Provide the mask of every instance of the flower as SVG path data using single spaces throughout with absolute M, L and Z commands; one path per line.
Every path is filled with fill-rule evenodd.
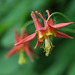
M 6 56 L 8 57 L 6 58 L 8 58 L 14 54 L 18 52 L 20 52 L 19 62 L 17 63 L 22 64 L 26 63 L 26 62 L 24 55 L 24 51 L 26 55 L 27 54 L 31 60 L 32 61 L 33 61 L 33 57 L 32 57 L 30 52 L 31 52 L 37 57 L 38 57 L 36 53 L 32 50 L 29 44 L 29 42 L 24 43 L 22 45 L 16 46 L 15 46 L 8 52 Z M 22 39 L 27 37 L 28 35 L 26 31 L 27 30 L 21 29 L 21 35 L 19 36 L 17 31 L 15 29 L 15 43 L 17 43 L 22 40 Z
M 68 38 L 72 39 L 73 38 L 65 34 L 55 30 L 55 28 L 59 30 L 61 28 L 68 25 L 72 24 L 72 22 L 68 23 L 61 23 L 54 25 L 52 18 L 50 18 L 47 22 L 47 20 L 43 18 L 42 14 L 37 12 L 38 11 L 35 11 L 37 15 L 43 19 L 45 27 L 42 27 L 39 21 L 35 15 L 36 14 L 32 11 L 31 15 L 34 21 L 35 26 L 36 30 L 36 32 L 25 38 L 19 42 L 14 45 L 19 45 L 26 42 L 33 40 L 35 37 L 37 33 L 38 35 L 38 40 L 36 45 L 35 48 L 39 47 L 39 46 L 45 39 L 45 47 L 43 47 L 45 52 L 46 57 L 47 56 L 51 53 L 53 46 L 52 41 L 51 43 L 52 36 L 58 37 L 61 38 Z M 48 18 L 50 16 L 49 12 L 47 9 L 46 11 L 48 15 Z

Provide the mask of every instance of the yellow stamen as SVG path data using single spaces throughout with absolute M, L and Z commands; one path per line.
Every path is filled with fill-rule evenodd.
M 42 15 L 40 12 L 39 15 Z
M 48 10 L 45 11 L 48 13 Z
M 38 11 L 34 11 L 37 13 L 38 13 Z
M 45 48 L 43 45 L 42 48 L 44 48 L 44 52 L 46 52 L 45 54 L 47 57 L 50 53 L 51 55 L 51 52 L 54 46 L 53 45 L 50 39 L 50 36 L 46 36 L 45 39 Z
M 21 50 L 20 53 L 20 55 L 18 63 L 21 65 L 27 63 L 27 62 L 24 56 L 23 50 Z

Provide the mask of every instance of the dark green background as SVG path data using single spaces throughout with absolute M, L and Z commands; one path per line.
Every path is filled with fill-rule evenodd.
M 68 39 L 57 38 L 53 38 L 53 43 L 55 46 L 51 54 L 47 58 L 44 54 L 43 49 L 39 48 L 34 51 L 37 52 L 39 56 L 39 59 L 37 59 L 33 56 L 35 61 L 32 63 L 28 57 L 29 56 L 26 56 L 27 60 L 28 63 L 24 65 L 18 65 L 18 61 L 19 53 L 16 54 L 11 57 L 12 58 L 6 59 L 6 53 L 13 47 L 14 43 L 14 30 L 17 29 L 19 33 L 20 31 L 20 29 L 27 21 L 32 20 L 31 15 L 30 17 L 31 11 L 36 11 L 36 10 L 42 13 L 45 18 L 47 19 L 47 15 L 45 11 L 48 9 L 50 12 L 51 13 L 58 11 L 56 12 L 61 12 L 67 16 L 72 22 L 75 22 L 75 0 L 0 0 L 0 75 L 75 75 L 75 39 Z M 63 29 L 59 30 L 73 37 L 74 38 L 75 36 L 75 24 L 65 27 L 67 29 L 61 28 Z M 66 19 L 59 15 L 54 15 L 52 18 L 54 22 L 55 23 L 68 22 L 70 22 L 66 20 Z M 35 32 L 35 29 L 34 24 L 31 24 L 28 28 L 27 26 L 27 31 L 29 35 Z M 29 42 L 33 50 L 36 43 L 37 39 L 37 36 L 33 41 Z M 43 26 L 43 21 L 40 19 L 39 19 L 42 24 Z M 38 15 L 37 17 L 39 18 Z

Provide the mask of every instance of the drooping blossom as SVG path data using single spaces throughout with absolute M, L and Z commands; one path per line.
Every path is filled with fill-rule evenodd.
M 32 62 L 33 60 L 33 58 L 30 52 L 32 52 L 37 58 L 38 56 L 32 49 L 29 44 L 29 42 L 26 42 L 18 46 L 14 46 L 7 54 L 6 57 L 7 55 L 7 59 L 8 58 L 13 55 L 17 53 L 18 52 L 20 52 L 20 55 L 18 63 L 21 64 L 27 63 L 26 62 L 26 58 L 25 60 L 24 54 L 27 54 L 28 56 L 31 60 Z M 15 43 L 17 43 L 22 40 L 22 39 L 27 37 L 28 35 L 26 31 L 27 30 L 21 29 L 21 33 L 20 36 L 16 30 L 15 31 Z
M 41 15 L 43 14 L 36 12 L 38 11 L 35 11 L 37 15 L 43 19 L 44 23 L 45 26 L 43 28 L 41 25 L 34 12 L 32 10 L 31 16 L 33 19 L 35 25 L 36 31 L 36 32 L 25 38 L 19 42 L 15 44 L 16 46 L 24 43 L 32 40 L 35 38 L 36 34 L 38 34 L 38 38 L 37 43 L 35 47 L 35 48 L 39 47 L 39 46 L 45 39 L 45 46 L 43 47 L 44 49 L 45 55 L 47 56 L 51 53 L 53 46 L 52 41 L 51 43 L 52 36 L 58 37 L 61 38 L 67 38 L 71 39 L 73 38 L 65 34 L 55 30 L 55 28 L 58 30 L 61 28 L 66 26 L 72 24 L 72 22 L 68 23 L 61 23 L 54 25 L 52 18 L 51 17 L 48 21 Z M 49 12 L 47 9 L 46 11 L 48 15 L 48 18 L 50 16 Z

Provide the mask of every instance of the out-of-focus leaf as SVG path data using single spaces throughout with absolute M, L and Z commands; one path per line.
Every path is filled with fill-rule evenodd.
M 6 51 L 4 52 L 4 49 L 3 52 L 0 53 L 0 75 L 5 75 L 10 73 L 18 68 L 18 64 L 17 64 L 17 57 L 16 56 L 18 55 L 16 55 L 16 56 L 14 55 L 13 57 L 10 58 L 10 59 L 6 59 L 6 54 L 7 52 Z M 16 57 L 16 58 L 15 58 Z M 14 62 L 13 62 L 14 61 Z
M 75 14 L 74 11 L 75 13 L 75 0 L 71 0 L 67 5 L 65 9 L 65 11 L 66 15 L 70 17 L 73 22 L 75 22 L 75 16 L 74 18 Z
M 75 48 L 74 43 L 75 45 L 75 40 L 73 39 L 65 39 L 57 38 L 53 38 L 53 43 L 55 47 L 53 49 L 52 53 L 47 58 L 45 55 L 43 51 L 43 48 L 40 48 L 40 47 L 34 50 L 40 55 L 39 59 L 35 59 L 35 57 L 34 56 L 35 62 L 33 63 L 31 63 L 30 59 L 27 57 L 26 56 L 28 63 L 26 65 L 20 66 L 19 66 L 17 62 L 18 62 L 18 54 L 16 54 L 11 57 L 7 60 L 5 57 L 6 53 L 11 49 L 10 46 L 13 45 L 14 39 L 14 34 L 13 30 L 15 29 L 19 29 L 17 30 L 20 31 L 20 25 L 22 25 L 23 26 L 27 21 L 31 19 L 30 14 L 31 11 L 35 11 L 36 10 L 41 11 L 41 12 L 46 19 L 47 19 L 47 13 L 44 11 L 48 9 L 50 12 L 50 13 L 54 11 L 55 12 L 62 12 L 68 16 L 68 18 L 70 18 L 74 23 L 75 19 L 74 21 L 75 16 L 74 11 L 75 11 L 74 7 L 75 5 L 75 1 L 73 0 L 41 0 L 9 0 L 0 0 L 2 1 L 6 1 L 6 3 L 2 3 L 2 5 L 0 5 L 0 11 L 3 10 L 0 13 L 1 17 L 0 18 L 0 35 L 2 38 L 1 37 L 0 54 L 0 75 L 66 75 L 66 74 L 70 75 L 74 73 L 74 63 L 75 61 L 73 61 L 75 56 Z M 65 26 L 65 30 L 63 27 L 60 31 L 64 32 L 75 37 L 73 32 L 72 34 L 70 33 L 75 31 L 74 30 L 75 26 L 74 25 L 70 25 L 66 27 Z M 55 15 L 51 18 L 57 18 L 55 19 L 54 19 L 54 23 L 69 22 L 66 19 L 59 15 Z M 35 32 L 35 29 L 34 24 L 30 24 L 27 28 L 27 31 L 29 35 Z M 33 49 L 37 41 L 37 35 L 34 40 L 30 42 L 30 45 L 32 48 Z M 44 25 L 42 20 L 38 20 L 41 22 L 42 26 Z M 68 30 L 69 28 L 74 29 L 72 30 Z M 18 28 L 18 24 L 20 24 L 19 26 Z M 37 17 L 39 18 L 38 15 Z M 68 31 L 70 32 L 67 32 Z
M 42 0 L 40 1 L 40 0 L 37 1 L 37 2 L 34 0 L 28 1 L 30 0 L 23 0 L 18 4 L 17 5 L 6 17 L 2 20 L 0 26 L 1 24 L 0 29 L 0 36 L 1 36 L 3 32 L 4 32 L 13 25 L 16 25 L 14 24 L 18 23 L 18 21 L 22 20 L 26 20 L 27 16 L 31 16 L 29 14 L 29 12 L 33 11 L 30 9 L 35 9 L 36 10 L 36 9 L 41 7 L 42 10 L 43 6 L 45 6 L 48 1 L 43 0 L 45 1 L 42 2 Z M 37 3 L 36 7 L 35 5 Z M 39 3 L 41 2 L 41 4 Z M 33 7 L 35 6 L 35 8 Z M 39 6 L 39 7 L 38 8 L 38 6 Z
M 71 62 L 67 75 L 74 75 L 75 73 L 75 61 L 74 59 L 72 64 Z
M 4 48 L 8 48 L 12 46 L 13 45 L 14 47 L 15 36 L 14 38 L 15 35 L 14 30 L 18 30 L 16 31 L 20 32 L 20 28 L 22 24 L 21 22 L 21 24 L 17 24 L 17 25 L 12 27 L 12 28 L 7 31 L 1 40 L 1 43 Z
M 20 74 L 25 75 L 25 74 L 30 75 L 37 75 L 37 73 L 35 73 L 33 68 L 34 62 L 33 64 L 27 56 L 27 64 L 22 65 L 18 65 L 18 53 L 12 56 L 10 57 L 12 58 L 6 59 L 6 56 L 5 56 L 7 52 L 5 51 L 6 52 L 3 51 L 0 55 L 0 75 L 14 75 L 12 74 L 17 75 L 22 75 Z
M 47 75 L 45 74 L 50 75 L 48 74 L 55 75 L 59 75 L 57 74 L 61 75 L 64 71 L 65 69 L 69 64 L 69 63 L 73 57 L 74 55 L 75 57 L 75 53 L 74 46 L 75 40 L 71 40 L 69 41 L 65 41 L 65 44 L 62 40 L 61 43 L 61 47 L 58 43 L 58 48 L 56 48 L 56 50 L 59 49 L 59 52 L 55 54 L 55 58 L 54 62 L 55 60 L 54 64 L 51 65 L 43 74 L 43 75 Z M 68 47 L 69 46 L 71 47 Z

